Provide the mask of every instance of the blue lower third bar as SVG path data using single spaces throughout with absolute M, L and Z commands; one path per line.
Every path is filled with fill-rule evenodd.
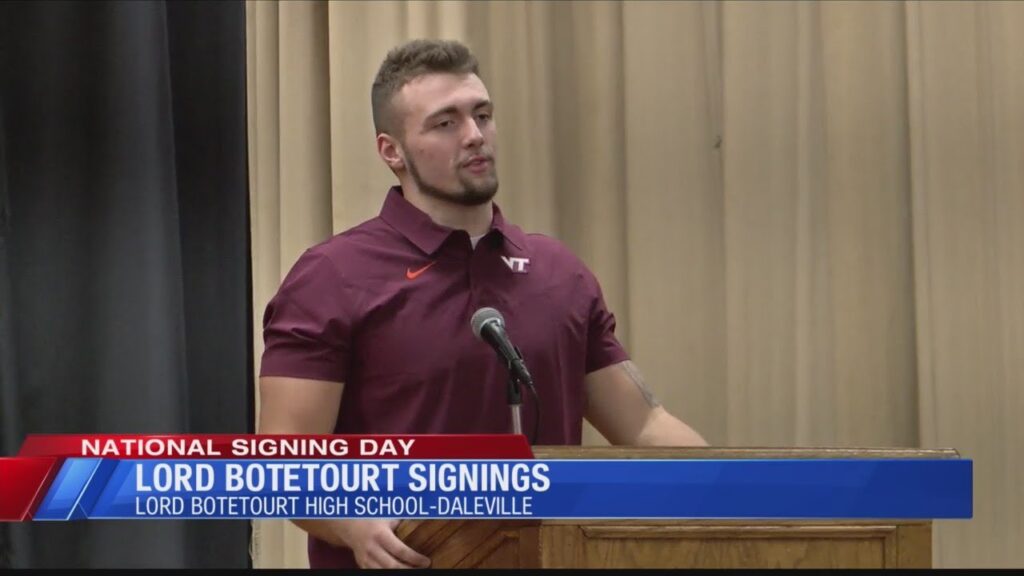
M 932 460 L 917 459 L 897 460 L 836 459 L 814 460 L 772 460 L 562 461 L 551 468 L 551 489 L 534 497 L 535 508 L 549 518 L 664 518 L 739 519 L 870 518 L 933 519 L 972 518 L 972 461 L 956 459 Z
M 972 518 L 972 461 L 963 459 L 685 460 L 363 461 L 119 461 L 109 474 L 97 475 L 84 490 L 77 481 L 65 500 L 82 508 L 88 518 L 333 518 L 373 517 L 597 519 L 947 519 Z

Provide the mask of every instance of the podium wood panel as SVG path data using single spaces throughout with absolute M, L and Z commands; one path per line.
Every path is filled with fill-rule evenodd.
M 927 568 L 931 567 L 931 520 L 885 520 L 853 521 L 571 520 L 408 520 L 399 525 L 397 535 L 415 549 L 430 557 L 434 568 Z M 879 458 L 958 458 L 955 449 L 838 449 L 828 448 L 794 449 L 747 448 L 737 449 L 694 448 L 537 447 L 533 450 L 538 459 L 650 459 Z

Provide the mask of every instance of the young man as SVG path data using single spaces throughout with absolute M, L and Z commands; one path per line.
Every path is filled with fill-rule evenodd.
M 481 307 L 493 307 L 503 314 L 510 339 L 522 352 L 539 396 L 540 422 L 528 396 L 524 396 L 523 431 L 530 435 L 537 423 L 536 445 L 580 444 L 583 417 L 615 445 L 705 445 L 699 434 L 661 408 L 614 335 L 614 316 L 607 310 L 597 281 L 581 261 L 553 238 L 526 233 L 506 221 L 492 200 L 498 189 L 495 108 L 479 75 L 476 61 L 465 46 L 455 42 L 414 41 L 389 52 L 371 90 L 378 153 L 401 184 L 388 192 L 379 216 L 304 252 L 266 309 L 261 377 L 260 433 L 506 433 L 512 430 L 506 396 L 508 373 L 494 351 L 472 334 L 469 318 Z M 310 534 L 310 566 L 423 567 L 430 561 L 394 536 L 395 520 L 298 520 L 294 522 Z

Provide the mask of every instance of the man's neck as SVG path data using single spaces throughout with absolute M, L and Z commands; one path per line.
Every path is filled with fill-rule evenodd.
M 414 187 L 403 186 L 403 194 L 407 201 L 430 217 L 435 223 L 449 228 L 467 231 L 470 236 L 481 236 L 489 230 L 493 219 L 493 213 L 492 200 L 478 206 L 468 206 L 439 199 L 425 194 Z

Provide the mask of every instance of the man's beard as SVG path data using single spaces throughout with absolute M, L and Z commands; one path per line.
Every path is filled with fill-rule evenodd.
M 421 176 L 411 156 L 407 154 L 406 161 L 410 174 L 421 192 L 430 197 L 466 206 L 478 206 L 488 202 L 496 195 L 498 184 L 496 174 L 493 180 L 482 185 L 478 185 L 464 178 L 461 173 L 457 173 L 458 180 L 462 187 L 462 191 L 445 191 L 426 182 Z

